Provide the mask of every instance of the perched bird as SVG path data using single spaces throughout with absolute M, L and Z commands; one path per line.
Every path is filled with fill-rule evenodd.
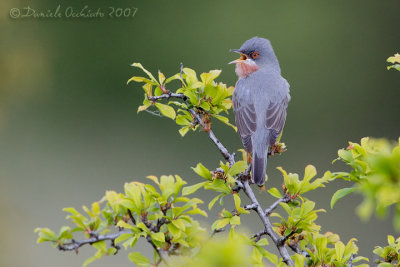
M 258 37 L 254 37 L 244 42 L 240 49 L 230 51 L 240 53 L 240 58 L 231 62 L 236 64 L 235 71 L 239 78 L 236 84 L 233 95 L 233 108 L 235 116 L 236 125 L 245 149 L 247 152 L 252 154 L 252 180 L 258 185 L 263 185 L 265 181 L 268 151 L 272 147 L 272 154 L 276 142 L 282 131 L 286 120 L 286 109 L 290 100 L 289 89 L 289 84 L 281 75 L 280 67 L 277 59 L 269 40 Z

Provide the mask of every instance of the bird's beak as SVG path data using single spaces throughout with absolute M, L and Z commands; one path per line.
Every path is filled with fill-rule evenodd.
M 233 49 L 229 50 L 232 52 L 239 53 L 241 55 L 240 58 L 230 62 L 227 64 L 236 64 L 244 61 L 248 59 L 247 55 L 243 54 L 240 50 L 241 49 Z

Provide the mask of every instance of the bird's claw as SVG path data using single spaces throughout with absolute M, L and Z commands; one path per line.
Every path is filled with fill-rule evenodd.
M 270 156 L 274 156 L 275 152 L 276 153 L 280 154 L 286 151 L 287 150 L 285 144 L 283 143 L 276 143 L 270 147 L 270 152 L 268 153 Z

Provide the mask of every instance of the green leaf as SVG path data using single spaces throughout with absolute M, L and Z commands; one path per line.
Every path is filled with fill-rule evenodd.
M 166 78 L 164 74 L 162 72 L 158 71 L 159 83 L 162 84 L 163 84 Z
M 184 126 L 186 127 L 183 127 L 178 130 L 180 135 L 183 137 L 185 136 L 190 129 L 190 127 L 188 126 Z
M 114 244 L 117 244 L 126 240 L 135 236 L 134 234 L 129 233 L 126 233 L 122 234 L 118 237 L 116 238 L 114 242 L 116 243 Z
M 220 194 L 218 195 L 212 199 L 208 205 L 208 208 L 210 211 L 218 199 L 222 196 L 224 195 L 222 194 Z
M 340 241 L 339 241 L 335 243 L 336 260 L 341 261 L 345 250 L 345 245 Z
M 165 236 L 163 232 L 158 232 L 156 233 L 151 233 L 151 235 L 150 235 L 152 240 L 154 241 L 158 241 L 164 243 L 165 241 Z
M 175 110 L 171 107 L 167 105 L 160 103 L 156 102 L 158 103 L 155 103 L 156 107 L 160 110 L 161 114 L 169 118 L 174 119 L 175 119 L 176 115 L 176 114 Z
M 97 253 L 95 255 L 85 260 L 83 264 L 83 267 L 85 267 L 96 260 L 101 258 L 102 256 L 101 254 Z
M 48 228 L 37 228 L 36 227 L 35 232 L 39 232 L 39 237 L 37 241 L 37 243 L 39 243 L 47 241 L 56 241 L 56 236 L 54 232 Z
M 148 75 L 151 80 L 157 84 L 158 84 L 157 80 L 154 77 L 150 72 L 143 67 L 141 63 L 135 63 L 131 64 L 131 66 L 136 67 L 141 69 Z
M 228 118 L 220 115 L 214 114 L 211 115 L 216 118 L 225 124 L 231 127 L 237 132 L 237 127 L 230 123 Z
M 127 82 L 127 84 L 128 84 L 133 81 L 136 82 L 143 82 L 149 84 L 155 84 L 154 82 L 150 80 L 143 77 L 134 76 L 130 78 Z
M 228 174 L 231 174 L 229 175 L 234 176 L 246 170 L 248 166 L 246 161 L 238 161 L 229 169 Z
M 232 225 L 240 225 L 240 217 L 235 215 L 235 217 L 234 215 L 231 219 L 230 217 L 230 222 L 228 222 Z
M 199 175 L 200 176 L 208 180 L 212 180 L 212 176 L 209 170 L 200 163 L 198 163 L 196 167 L 192 167 L 193 171 Z
M 388 243 L 389 245 L 393 245 L 395 242 L 395 240 L 393 236 L 392 235 L 388 235 L 387 237 Z
M 208 183 L 206 182 L 202 182 L 191 186 L 184 187 L 182 191 L 182 196 L 184 196 L 192 194 L 198 190 L 199 189 L 203 187 L 205 183 Z
M 175 219 L 177 220 L 172 220 L 171 222 L 174 226 L 183 231 L 185 231 L 186 227 L 185 225 L 185 221 L 182 219 Z
M 269 192 L 273 197 L 280 198 L 282 197 L 282 195 L 277 188 L 271 188 L 268 190 L 268 194 Z
M 261 253 L 257 248 L 258 247 L 254 247 L 254 248 L 251 254 L 250 261 L 251 263 L 256 264 L 262 264 L 262 259 L 263 257 Z
M 232 218 L 223 218 L 218 220 L 213 223 L 212 228 L 213 230 L 217 230 L 223 228 L 228 224 L 230 223 L 230 219 Z
M 107 251 L 107 247 L 105 241 L 100 241 L 93 243 L 93 245 L 92 246 L 96 249 L 100 251 L 105 253 Z
M 331 208 L 333 208 L 335 204 L 338 200 L 351 193 L 355 191 L 357 189 L 354 187 L 350 188 L 344 188 L 336 191 L 332 197 L 331 199 L 331 203 L 330 204 Z
M 295 266 L 305 266 L 304 264 L 306 259 L 303 255 L 295 253 L 293 257 L 294 257 L 294 260 Z
M 150 267 L 151 265 L 151 261 L 146 257 L 141 254 L 142 253 L 136 252 L 130 252 L 128 256 L 129 260 L 134 263 L 140 267 Z

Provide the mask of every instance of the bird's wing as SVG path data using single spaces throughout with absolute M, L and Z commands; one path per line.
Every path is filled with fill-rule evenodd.
M 275 143 L 283 129 L 286 119 L 286 115 L 287 115 L 286 111 L 290 97 L 288 94 L 287 96 L 280 100 L 281 101 L 271 102 L 269 103 L 266 110 L 265 123 L 266 128 L 271 130 L 270 145 L 272 145 Z
M 255 108 L 253 103 L 251 103 L 250 99 L 243 97 L 236 91 L 233 98 L 234 111 L 235 115 L 235 120 L 237 128 L 243 144 L 246 151 L 252 153 L 252 143 L 251 136 L 256 129 L 256 113 Z

